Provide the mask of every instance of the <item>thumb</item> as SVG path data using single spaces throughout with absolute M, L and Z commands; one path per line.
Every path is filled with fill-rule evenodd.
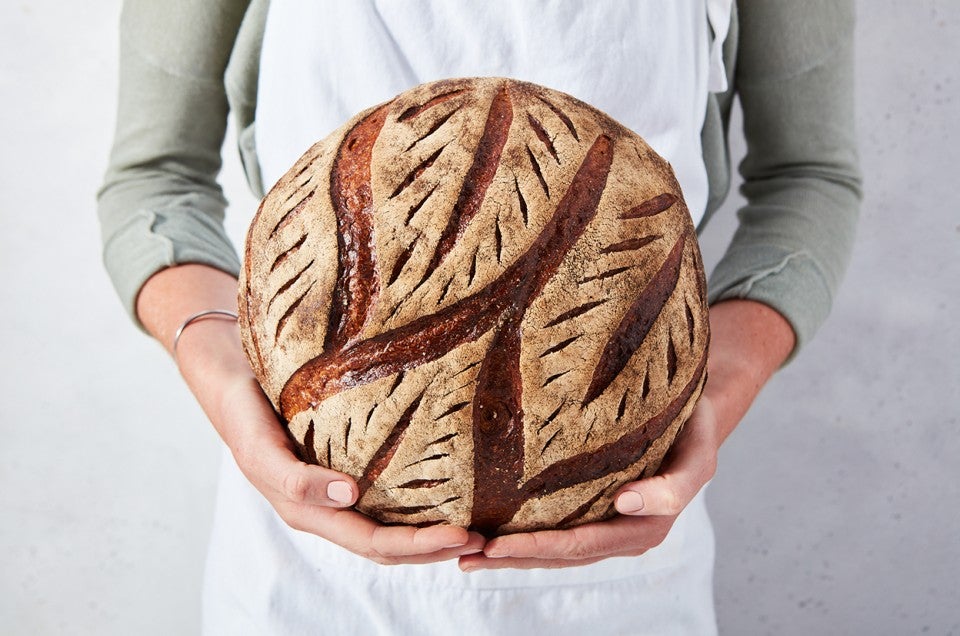
M 627 515 L 654 515 L 677 516 L 715 474 L 718 446 L 715 415 L 708 401 L 701 400 L 670 450 L 658 474 L 650 478 L 626 484 L 615 497 L 615 506 L 618 512 Z

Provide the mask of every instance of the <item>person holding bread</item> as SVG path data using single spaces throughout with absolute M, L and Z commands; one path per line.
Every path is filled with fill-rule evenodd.
M 368 0 L 316 3 L 300 0 L 127 1 L 121 20 L 120 98 L 115 142 L 99 200 L 105 264 L 133 321 L 167 349 L 228 450 L 223 463 L 204 591 L 204 631 L 209 634 L 390 633 L 599 633 L 715 634 L 712 590 L 713 537 L 702 494 L 716 467 L 717 452 L 767 380 L 809 340 L 825 318 L 849 257 L 860 199 L 852 104 L 852 2 L 746 3 L 718 0 L 648 3 L 461 2 Z M 673 166 L 693 223 L 701 230 L 728 193 L 730 173 L 726 139 L 732 100 L 741 99 L 748 153 L 740 167 L 747 204 L 739 213 L 740 227 L 708 282 L 710 345 L 702 396 L 659 471 L 613 492 L 616 517 L 569 528 L 487 536 L 454 525 L 384 525 L 354 510 L 362 485 L 345 473 L 304 462 L 252 371 L 234 319 L 240 262 L 222 227 L 226 202 L 216 181 L 228 115 L 236 116 L 240 152 L 250 187 L 261 197 L 310 146 L 359 112 L 425 82 L 457 77 L 508 77 L 556 89 L 596 107 L 636 132 Z

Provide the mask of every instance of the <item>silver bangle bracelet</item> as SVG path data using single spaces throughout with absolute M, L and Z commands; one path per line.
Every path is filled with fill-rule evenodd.
M 238 320 L 238 315 L 234 312 L 221 309 L 209 309 L 198 312 L 187 317 L 179 327 L 175 333 L 172 348 L 172 353 L 175 360 L 179 341 L 185 329 L 193 323 L 200 320 L 210 317 L 218 316 L 223 317 L 228 317 L 234 320 Z

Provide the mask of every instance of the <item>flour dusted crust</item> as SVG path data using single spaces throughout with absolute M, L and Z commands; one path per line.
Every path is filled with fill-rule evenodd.
M 692 410 L 705 382 L 708 329 L 704 276 L 694 229 L 672 170 L 640 137 L 575 98 L 540 86 L 499 78 L 449 80 L 421 85 L 360 114 L 306 152 L 268 194 L 250 228 L 240 286 L 240 321 L 244 347 L 259 381 L 298 444 L 303 459 L 352 474 L 362 490 L 357 509 L 384 522 L 420 525 L 451 523 L 493 534 L 540 528 L 565 527 L 613 516 L 612 494 L 624 483 L 653 473 Z

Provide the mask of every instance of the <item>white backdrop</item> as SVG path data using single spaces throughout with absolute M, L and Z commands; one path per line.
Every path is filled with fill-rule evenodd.
M 906 3 L 888 0 L 858 3 L 859 118 L 867 192 L 858 243 L 847 280 L 828 324 L 798 360 L 775 379 L 722 451 L 720 471 L 708 495 L 718 534 L 717 595 L 722 631 L 731 634 L 960 634 L 960 467 L 960 361 L 960 201 L 957 171 L 960 160 L 960 2 L 926 0 Z M 113 126 L 119 0 L 64 2 L 16 0 L 0 5 L 0 278 L 2 285 L 0 320 L 0 634 L 190 634 L 198 630 L 200 579 L 220 444 L 159 347 L 138 333 L 124 317 L 100 264 L 94 197 L 104 168 Z M 246 190 L 231 146 L 223 180 L 238 217 L 248 217 L 255 203 Z M 734 198 L 703 239 L 708 264 L 715 261 L 733 226 Z

